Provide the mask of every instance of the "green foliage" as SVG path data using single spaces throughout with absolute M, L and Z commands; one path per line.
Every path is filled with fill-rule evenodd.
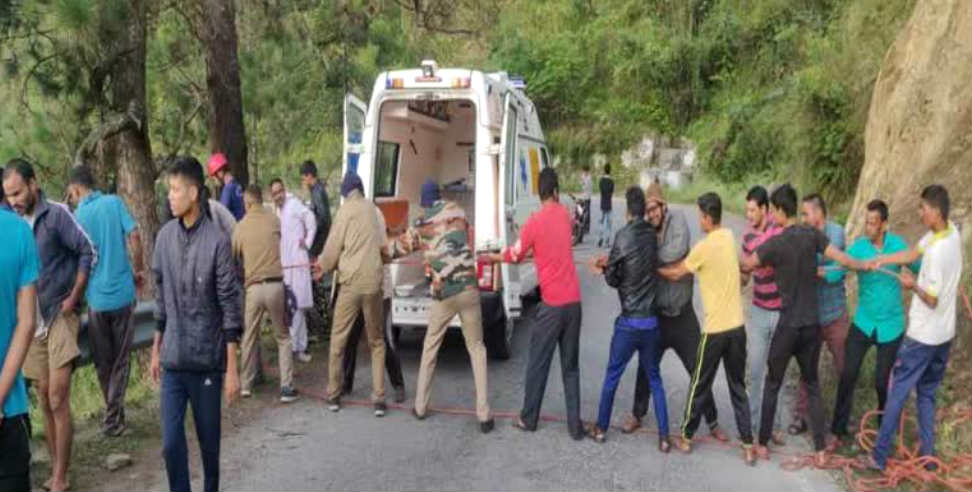
M 863 161 L 863 134 L 872 87 L 883 56 L 915 0 L 626 0 L 534 2 L 507 0 L 455 3 L 449 22 L 471 30 L 472 35 L 437 33 L 397 2 L 344 1 L 294 2 L 238 1 L 239 54 L 251 172 L 261 183 L 276 175 L 296 183 L 295 163 L 312 157 L 334 178 L 339 169 L 343 93 L 347 90 L 367 99 L 376 75 L 383 70 L 414 66 L 424 57 L 434 57 L 443 66 L 467 66 L 524 75 L 530 96 L 537 104 L 553 153 L 574 167 L 598 152 L 615 157 L 647 133 L 686 136 L 698 144 L 701 168 L 715 180 L 732 182 L 784 178 L 803 188 L 821 189 L 832 199 L 848 196 Z M 53 0 L 49 2 L 0 2 L 0 32 L 19 35 L 1 47 L 5 83 L 0 84 L 0 150 L 2 159 L 20 153 L 46 164 L 56 179 L 97 116 L 90 112 L 93 92 L 105 88 L 91 85 L 93 69 L 107 54 L 96 51 L 98 30 L 124 28 L 123 0 Z M 184 12 L 166 4 L 151 11 L 147 53 L 147 99 L 150 137 L 157 160 L 185 152 L 204 157 L 208 150 L 205 59 Z
M 687 136 L 698 144 L 702 169 L 718 180 L 738 182 L 762 178 L 785 178 L 804 188 L 821 189 L 830 198 L 847 199 L 863 162 L 863 135 L 872 86 L 886 50 L 911 11 L 913 0 L 856 0 L 848 2 L 829 0 L 724 0 L 666 1 L 607 0 L 593 4 L 582 2 L 510 2 L 489 41 L 491 64 L 527 76 L 529 94 L 538 104 L 555 153 L 575 165 L 595 153 L 615 155 L 646 133 L 659 132 L 673 136 Z

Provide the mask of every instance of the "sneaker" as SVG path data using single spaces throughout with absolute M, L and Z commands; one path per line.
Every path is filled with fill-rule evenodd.
M 341 407 L 340 402 L 340 398 L 335 398 L 331 399 L 327 399 L 326 402 L 328 406 L 328 410 L 332 412 L 338 412 Z
M 374 404 L 374 416 L 380 418 L 385 416 L 387 409 L 387 405 L 383 402 L 379 402 Z
M 285 403 L 290 403 L 295 401 L 299 398 L 296 390 L 290 387 L 282 387 L 281 390 L 280 402 Z
M 296 357 L 300 362 L 304 363 L 308 363 L 312 361 L 312 357 L 309 353 L 305 352 L 299 352 Z
M 488 420 L 480 423 L 480 429 L 481 433 L 486 434 L 490 433 L 495 427 L 495 422 L 493 418 L 491 418 Z
M 803 419 L 797 416 L 789 426 L 787 430 L 790 435 L 799 435 L 807 432 L 808 428 L 807 422 Z
M 244 398 L 248 398 L 252 396 L 252 390 L 241 390 L 240 395 Z

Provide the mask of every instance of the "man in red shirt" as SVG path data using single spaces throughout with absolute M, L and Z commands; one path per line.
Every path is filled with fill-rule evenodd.
M 550 366 L 555 348 L 559 345 L 569 433 L 576 440 L 584 439 L 585 433 L 580 418 L 580 397 L 578 355 L 579 351 L 579 337 L 582 317 L 579 281 L 573 258 L 571 238 L 571 224 L 568 211 L 559 201 L 557 173 L 551 168 L 546 168 L 539 175 L 539 192 L 543 207 L 527 220 L 515 245 L 491 256 L 493 262 L 520 263 L 532 252 L 539 280 L 542 302 L 537 309 L 531 333 L 529 354 L 526 373 L 524 402 L 523 407 L 514 425 L 522 430 L 536 431 Z

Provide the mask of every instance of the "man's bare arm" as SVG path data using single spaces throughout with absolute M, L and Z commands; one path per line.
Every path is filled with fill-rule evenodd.
M 825 249 L 824 254 L 829 259 L 836 261 L 846 268 L 852 270 L 868 270 L 870 269 L 868 264 L 857 260 L 851 257 L 841 250 L 831 244 Z

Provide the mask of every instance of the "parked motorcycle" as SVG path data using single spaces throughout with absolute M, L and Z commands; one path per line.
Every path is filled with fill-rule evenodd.
M 569 193 L 568 195 L 574 203 L 571 209 L 572 231 L 572 244 L 575 246 L 583 242 L 584 235 L 589 232 L 590 225 L 589 200 L 582 200 Z

